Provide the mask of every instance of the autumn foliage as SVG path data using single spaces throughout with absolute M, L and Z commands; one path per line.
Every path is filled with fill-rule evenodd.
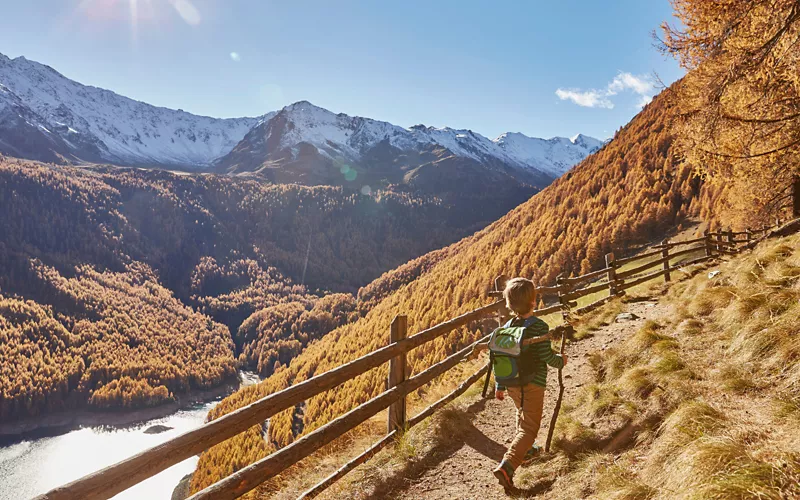
M 391 319 L 398 314 L 407 314 L 410 334 L 487 303 L 486 293 L 494 278 L 501 274 L 530 277 L 543 284 L 551 284 L 560 272 L 576 274 L 601 267 L 605 253 L 613 251 L 621 256 L 646 243 L 659 239 L 690 216 L 706 215 L 715 201 L 716 192 L 704 190 L 700 179 L 679 162 L 670 126 L 675 114 L 674 89 L 667 89 L 615 135 L 614 140 L 550 186 L 489 227 L 445 249 L 420 258 L 386 274 L 360 291 L 359 298 L 375 304 L 365 316 L 326 335 L 259 385 L 248 387 L 226 398 L 211 413 L 213 419 L 271 393 L 338 366 L 387 344 Z M 203 453 L 193 480 L 193 490 L 201 489 L 295 439 L 299 435 L 321 425 L 385 390 L 386 366 L 369 372 L 308 400 L 303 409 L 289 409 L 271 418 L 266 440 L 258 426 Z M 407 360 L 415 374 L 475 339 L 478 324 L 457 330 L 410 352 Z
M 794 0 L 757 1 L 753 0 L 672 0 L 681 27 L 664 26 L 663 50 L 677 58 L 690 71 L 675 101 L 679 104 L 678 128 L 680 152 L 690 164 L 727 194 L 719 200 L 725 204 L 717 212 L 729 213 L 728 222 L 755 225 L 785 215 L 789 208 L 787 189 L 793 176 L 800 174 L 797 158 L 800 151 L 800 5 Z
M 210 175 L 185 175 L 136 169 L 58 167 L 0 157 L 0 295 L 3 307 L 0 324 L 0 421 L 85 406 L 104 409 L 131 408 L 159 404 L 191 390 L 211 387 L 234 375 L 240 363 L 266 374 L 287 363 L 308 344 L 355 317 L 356 301 L 352 295 L 336 294 L 321 299 L 328 291 L 353 292 L 388 269 L 451 242 L 488 222 L 480 214 L 455 221 L 460 208 L 429 195 L 421 197 L 405 192 L 381 191 L 368 196 L 337 188 L 271 184 L 261 181 Z
M 56 304 L 75 303 L 82 309 L 69 316 L 56 312 L 54 307 L 8 297 L 0 297 L 0 420 L 80 407 L 86 403 L 93 408 L 129 408 L 155 405 L 172 399 L 174 394 L 215 386 L 233 375 L 236 367 L 230 336 L 224 327 L 184 305 L 158 283 L 150 269 L 140 264 L 133 265 L 125 272 L 98 272 L 89 267 L 81 267 L 68 279 L 53 269 L 34 260 L 31 271 L 47 284 Z
M 356 300 L 351 294 L 329 294 L 321 299 L 284 303 L 259 310 L 242 323 L 234 338 L 240 352 L 240 361 L 263 376 L 270 375 L 281 366 L 286 366 L 294 358 L 311 342 L 319 339 L 336 328 L 358 319 Z

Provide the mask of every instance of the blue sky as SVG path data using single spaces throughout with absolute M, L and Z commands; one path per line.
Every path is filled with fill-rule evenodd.
M 652 45 L 651 32 L 673 15 L 668 0 L 578 0 L 509 2 L 430 0 L 381 1 L 165 0 L 38 0 L 5 2 L 0 23 L 0 53 L 37 60 L 82 83 L 99 86 L 145 102 L 211 116 L 255 116 L 304 99 L 331 110 L 388 121 L 403 126 L 422 124 L 470 129 L 493 138 L 507 130 L 540 137 L 569 136 L 579 133 L 606 138 L 638 112 L 640 103 L 658 91 L 648 79 L 654 71 L 667 84 L 684 74 L 674 60 L 663 57 Z

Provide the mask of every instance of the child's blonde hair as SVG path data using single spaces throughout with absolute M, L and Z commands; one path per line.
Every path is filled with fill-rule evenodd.
M 503 292 L 507 307 L 516 316 L 522 316 L 531 312 L 533 308 L 536 297 L 536 291 L 534 283 L 530 280 L 523 278 L 515 278 L 508 281 Z

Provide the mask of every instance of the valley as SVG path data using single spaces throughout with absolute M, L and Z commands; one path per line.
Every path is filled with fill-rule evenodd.
M 403 193 L 346 194 L 341 188 L 269 184 L 263 181 L 213 176 L 188 176 L 148 170 L 56 167 L 9 159 L 0 163 L 0 200 L 8 217 L 2 218 L 2 315 L 4 397 L 0 409 L 3 420 L 84 407 L 87 403 L 95 409 L 130 408 L 166 403 L 182 392 L 213 387 L 232 375 L 240 362 L 266 375 L 298 353 L 309 342 L 361 314 L 353 293 L 384 271 L 464 235 L 486 223 L 478 213 L 471 218 L 457 207 Z M 288 311 L 307 325 L 301 332 L 284 321 Z M 16 366 L 25 366 L 20 375 L 13 375 Z M 238 328 L 252 316 L 244 330 Z
M 406 129 L 381 121 L 332 113 L 304 101 L 258 117 L 220 120 L 149 105 L 70 80 L 52 68 L 24 58 L 0 57 L 0 151 L 13 157 L 0 157 L 0 204 L 5 216 L 0 223 L 0 294 L 3 364 L 0 369 L 4 397 L 0 402 L 0 422 L 67 411 L 132 409 L 169 404 L 184 394 L 218 387 L 241 366 L 268 377 L 326 334 L 367 314 L 378 299 L 402 284 L 381 274 L 478 231 L 527 199 L 581 159 L 602 147 L 602 142 L 580 135 L 572 139 L 533 139 L 521 134 L 506 134 L 493 141 L 471 131 L 417 126 Z
M 396 314 L 408 314 L 408 331 L 419 331 L 485 304 L 486 286 L 501 274 L 530 277 L 542 285 L 553 285 L 558 274 L 583 274 L 600 267 L 605 254 L 612 251 L 621 258 L 672 229 L 690 224 L 690 218 L 712 214 L 719 199 L 718 189 L 706 185 L 677 160 L 673 133 L 670 127 L 675 111 L 673 97 L 680 82 L 660 94 L 604 147 L 532 198 L 482 230 L 442 250 L 435 251 L 395 270 L 362 290 L 364 299 L 377 292 L 380 297 L 365 315 L 321 338 L 260 384 L 241 390 L 222 401 L 210 414 L 214 419 L 256 400 L 348 362 L 386 345 L 388 327 Z M 272 417 L 267 440 L 254 428 L 202 454 L 191 487 L 197 492 L 228 474 L 224 471 L 241 468 L 300 438 L 293 411 L 287 410 Z M 382 392 L 388 371 L 385 365 L 308 400 L 301 416 L 305 429 L 317 427 Z M 416 374 L 481 337 L 480 328 L 462 328 L 416 349 L 407 355 L 410 374 Z M 264 492 L 273 487 L 269 482 L 262 487 Z
M 800 310 L 800 2 L 678 0 L 619 4 L 511 2 L 502 6 L 359 2 L 298 6 L 293 3 L 110 0 L 44 1 L 5 6 L 0 52 L 0 500 L 142 498 L 409 498 L 776 499 L 800 496 L 800 343 L 797 338 Z M 538 419 L 539 400 L 520 402 L 502 370 L 544 387 L 547 434 Z M 512 311 L 536 327 L 498 330 Z M 531 423 L 540 426 L 532 459 L 520 459 L 534 438 Z

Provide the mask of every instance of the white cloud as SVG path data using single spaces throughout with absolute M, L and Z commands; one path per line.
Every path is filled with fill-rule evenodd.
M 564 89 L 560 88 L 556 90 L 556 95 L 562 100 L 569 100 L 580 106 L 587 107 L 612 109 L 615 105 L 600 91 L 595 90 L 583 91 L 568 89 Z
M 231 52 L 230 55 L 230 57 L 233 61 L 237 62 L 241 61 L 241 56 L 239 53 L 235 52 Z
M 654 84 L 650 77 L 646 75 L 640 76 L 635 76 L 630 73 L 624 72 L 620 72 L 608 86 L 607 90 L 610 95 L 615 95 L 621 91 L 630 89 L 637 94 L 642 95 L 648 95 L 653 92 Z
M 580 106 L 595 108 L 614 109 L 614 104 L 610 98 L 624 91 L 630 91 L 641 96 L 637 103 L 637 107 L 641 108 L 652 100 L 652 96 L 655 86 L 652 78 L 647 75 L 634 75 L 628 72 L 621 72 L 603 89 L 594 89 L 586 90 L 557 88 L 556 95 L 562 100 L 569 100 Z
M 643 95 L 637 103 L 637 108 L 642 108 L 648 104 L 652 101 L 653 97 L 648 95 Z

